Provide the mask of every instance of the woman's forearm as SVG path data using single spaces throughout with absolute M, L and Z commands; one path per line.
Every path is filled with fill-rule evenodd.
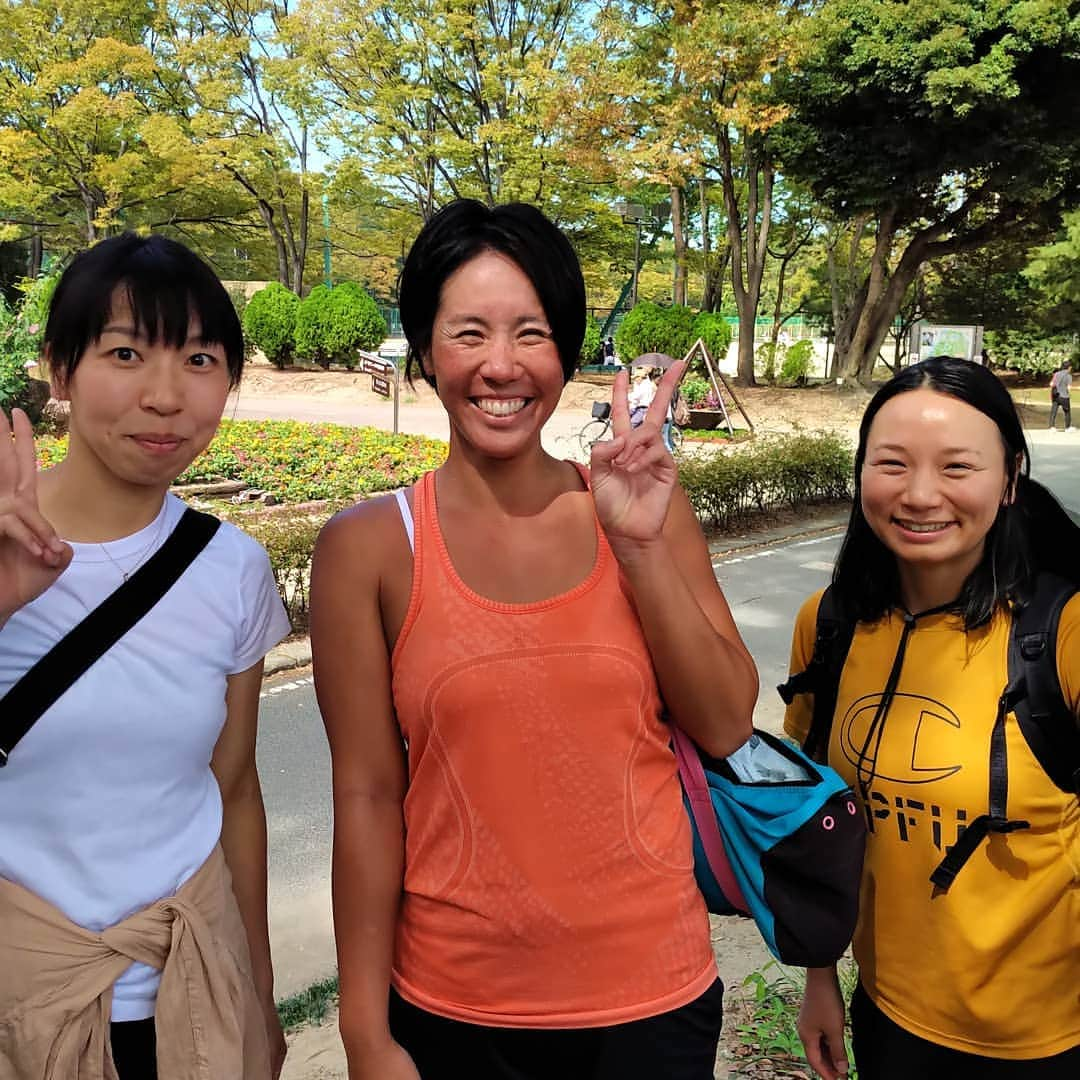
M 728 638 L 718 631 L 702 609 L 679 569 L 667 538 L 661 537 L 647 544 L 619 546 L 615 553 L 631 588 L 664 700 L 670 714 L 704 751 L 720 758 L 732 752 L 751 735 L 752 715 L 758 692 L 757 672 L 741 643 Z
M 260 995 L 270 1000 L 273 996 L 273 975 L 267 922 L 267 836 L 264 804 L 256 778 L 253 788 L 249 785 L 223 802 L 222 847 L 231 876 L 233 889 L 247 936 L 254 983 Z
M 351 1061 L 389 1040 L 388 1000 L 396 924 L 401 900 L 404 860 L 404 832 L 400 802 L 355 794 L 335 799 L 335 818 L 333 864 L 333 904 L 340 987 L 340 1031 Z

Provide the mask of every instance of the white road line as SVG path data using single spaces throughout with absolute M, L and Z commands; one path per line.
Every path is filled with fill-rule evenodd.
M 735 564 L 776 554 L 786 550 L 816 545 L 836 539 L 839 532 L 839 530 L 810 539 L 779 545 L 745 555 L 732 557 L 720 556 L 711 560 L 714 566 Z
M 286 691 L 300 689 L 306 686 L 313 685 L 314 680 L 312 676 L 307 676 L 302 678 L 269 688 L 260 694 L 260 700 L 280 694 Z

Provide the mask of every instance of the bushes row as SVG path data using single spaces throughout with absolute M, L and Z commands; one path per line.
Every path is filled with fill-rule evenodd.
M 683 457 L 679 463 L 680 480 L 699 519 L 717 528 L 728 528 L 755 512 L 781 506 L 794 508 L 814 501 L 850 497 L 853 486 L 853 454 L 850 445 L 842 437 L 825 432 L 761 438 L 734 452 Z
M 374 350 L 387 336 L 387 326 L 373 299 L 357 283 L 345 282 L 331 288 L 325 285 L 316 286 L 302 301 L 297 295 L 278 283 L 272 283 L 254 294 L 243 310 L 243 327 L 246 340 L 260 349 L 271 363 L 280 368 L 298 359 L 316 363 L 325 368 L 336 362 L 350 368 L 355 367 L 357 350 Z

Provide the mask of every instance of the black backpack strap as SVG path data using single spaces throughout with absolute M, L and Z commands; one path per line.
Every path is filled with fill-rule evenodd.
M 1012 711 L 1031 750 L 1050 779 L 1063 791 L 1080 794 L 1080 724 L 1062 695 L 1057 669 L 1056 644 L 1061 611 L 1077 590 L 1073 584 L 1051 574 L 1039 574 L 1030 601 L 1014 612 L 1008 648 L 1008 684 L 999 701 L 998 712 L 991 738 L 989 785 L 989 812 L 973 820 L 931 876 L 931 881 L 945 891 L 981 842 L 991 832 L 1007 833 L 1030 826 L 1026 821 L 1007 818 L 1008 774 L 1005 725 L 1008 712 Z
M 999 698 L 997 714 L 990 742 L 989 792 L 989 811 L 971 822 L 932 873 L 930 881 L 945 892 L 982 841 L 991 833 L 1007 833 L 1029 827 L 1029 822 L 1022 820 L 1010 820 L 1007 815 L 1008 787 L 1008 773 L 1006 723 L 1008 712 L 1013 711 L 1026 693 L 1021 680 L 1011 681 Z M 1014 634 L 1010 639 L 1010 654 L 1015 640 Z
M 794 674 L 777 688 L 785 704 L 790 704 L 798 694 L 812 693 L 814 697 L 811 726 L 803 745 L 804 752 L 815 760 L 823 761 L 826 754 L 835 710 L 840 678 L 855 630 L 855 621 L 844 616 L 831 583 L 822 594 L 817 611 L 814 648 L 810 663 L 804 671 Z
M 38 720 L 76 681 L 151 610 L 171 588 L 213 537 L 221 523 L 218 519 L 189 508 L 161 547 L 118 588 L 29 669 L 9 690 L 0 702 L 0 766 L 5 765 L 12 750 Z
M 1071 710 L 1062 693 L 1057 668 L 1057 634 L 1062 610 L 1077 591 L 1076 585 L 1052 574 L 1040 574 L 1030 601 L 1014 615 L 1013 639 L 1009 651 L 1010 681 L 1022 678 L 1026 693 L 1016 704 L 1015 715 L 1026 741 L 1045 772 L 1058 788 L 1070 794 L 1080 794 L 1080 720 Z

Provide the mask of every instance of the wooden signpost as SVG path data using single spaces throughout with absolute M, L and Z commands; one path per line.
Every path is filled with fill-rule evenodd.
M 400 371 L 395 361 L 370 353 L 360 351 L 360 371 L 371 375 L 371 388 L 373 392 L 385 398 L 393 398 L 393 433 L 398 434 L 400 385 Z

